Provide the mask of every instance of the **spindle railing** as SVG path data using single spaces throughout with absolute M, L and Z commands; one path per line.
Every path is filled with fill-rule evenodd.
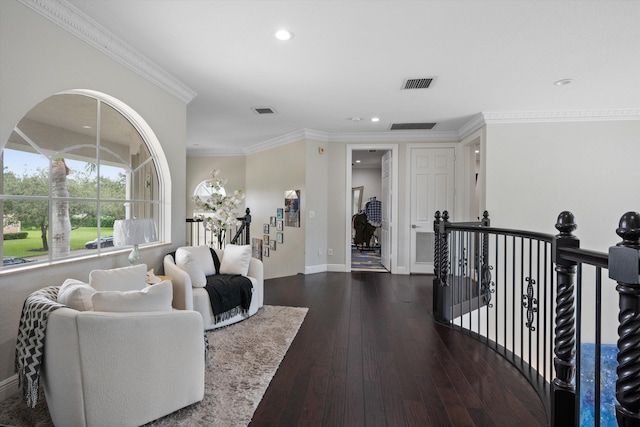
M 192 246 L 205 245 L 214 246 L 218 248 L 223 248 L 227 244 L 232 244 L 247 245 L 251 244 L 251 235 L 250 231 L 251 219 L 250 209 L 246 208 L 244 216 L 236 218 L 239 222 L 238 225 L 231 226 L 221 232 L 217 232 L 206 228 L 202 218 L 186 218 L 187 231 L 186 233 L 187 239 L 187 244 Z
M 640 213 L 630 212 L 623 215 L 615 232 L 624 240 L 604 253 L 581 249 L 579 239 L 572 233 L 577 229 L 572 213 L 564 211 L 560 214 L 555 227 L 559 233 L 555 236 L 539 233 L 490 227 L 487 212 L 479 222 L 463 223 L 449 223 L 449 213 L 436 212 L 434 224 L 434 317 L 439 322 L 447 324 L 479 339 L 513 364 L 535 389 L 546 407 L 550 426 L 557 426 L 600 425 L 602 420 L 615 417 L 619 426 L 640 426 Z M 602 372 L 603 310 L 602 304 L 603 270 L 608 270 L 608 277 L 617 283 L 619 303 L 615 399 L 603 384 L 602 377 L 612 372 Z M 594 342 L 593 361 L 582 357 L 582 349 L 593 335 Z M 580 394 L 593 396 L 593 409 L 582 408 Z M 587 361 L 594 364 L 592 377 L 580 376 Z M 582 330 L 588 322 L 593 322 L 592 332 Z

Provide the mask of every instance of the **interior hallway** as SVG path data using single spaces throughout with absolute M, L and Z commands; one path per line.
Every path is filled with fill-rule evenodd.
M 265 280 L 265 304 L 310 307 L 307 317 L 255 412 L 251 426 L 301 425 L 348 426 L 545 426 L 546 418 L 542 403 L 531 386 L 511 365 L 491 350 L 473 339 L 434 322 L 432 316 L 432 275 L 397 275 L 362 272 L 340 273 L 328 272 Z

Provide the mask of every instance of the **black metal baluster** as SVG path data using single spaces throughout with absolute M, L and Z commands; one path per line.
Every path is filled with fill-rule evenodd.
M 555 323 L 554 357 L 555 377 L 552 384 L 552 414 L 551 421 L 553 426 L 576 426 L 575 411 L 575 385 L 573 381 L 575 374 L 575 317 L 574 294 L 574 280 L 577 262 L 561 259 L 560 250 L 567 247 L 575 248 L 579 247 L 580 242 L 572 233 L 577 227 L 572 213 L 565 211 L 559 215 L 555 228 L 560 232 L 554 239 L 553 261 L 556 265 L 555 270 L 557 274 L 556 316 Z
M 616 414 L 618 425 L 623 427 L 640 426 L 640 212 L 627 212 L 621 218 L 616 232 L 623 240 L 615 246 L 609 249 L 609 277 L 618 283 L 616 289 L 619 293 L 618 362 L 616 388 L 616 397 L 619 403 L 616 407 Z

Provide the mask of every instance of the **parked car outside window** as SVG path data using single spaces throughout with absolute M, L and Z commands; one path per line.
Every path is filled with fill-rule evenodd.
M 91 241 L 86 242 L 85 244 L 85 248 L 88 249 L 97 249 L 98 247 L 98 241 L 100 241 L 100 247 L 104 248 L 105 247 L 109 247 L 114 246 L 113 237 L 111 236 L 102 236 L 104 237 L 97 238 Z

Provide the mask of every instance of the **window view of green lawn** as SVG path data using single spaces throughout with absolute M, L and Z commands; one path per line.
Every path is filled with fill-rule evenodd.
M 4 256 L 9 257 L 14 257 L 27 258 L 47 255 L 48 251 L 42 249 L 42 241 L 40 229 L 34 229 L 30 230 L 25 230 L 28 234 L 26 239 L 4 240 Z M 97 232 L 97 228 L 93 227 L 80 227 L 71 231 L 71 251 L 76 250 L 85 249 L 85 243 L 96 240 Z M 102 236 L 112 236 L 113 228 L 101 228 Z

